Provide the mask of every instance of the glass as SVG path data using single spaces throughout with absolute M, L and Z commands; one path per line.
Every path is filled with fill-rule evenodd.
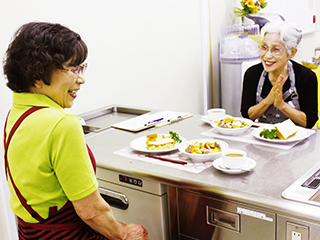
M 62 68 L 64 70 L 70 71 L 75 74 L 80 75 L 84 75 L 85 72 L 87 68 L 87 63 L 83 64 L 76 66 L 73 68 L 72 69 Z
M 279 55 L 283 52 L 282 51 L 286 50 L 284 49 L 286 48 L 282 49 L 279 47 L 274 47 L 270 49 L 269 48 L 267 45 L 260 45 L 259 48 L 261 54 L 265 54 L 270 50 L 271 55 Z

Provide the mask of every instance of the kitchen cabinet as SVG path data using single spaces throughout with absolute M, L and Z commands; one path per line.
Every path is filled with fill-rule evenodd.
M 294 233 L 302 233 L 302 240 L 307 236 L 310 240 L 319 239 L 320 229 L 320 211 L 318 206 L 286 199 L 281 196 L 284 191 L 319 162 L 320 148 L 320 134 L 317 132 L 288 150 L 278 149 L 236 141 L 224 140 L 228 143 L 230 148 L 240 149 L 246 151 L 248 157 L 256 161 L 256 167 L 251 171 L 236 175 L 229 175 L 210 166 L 199 173 L 193 173 L 163 164 L 157 164 L 151 161 L 141 161 L 134 157 L 126 157 L 114 153 L 129 147 L 132 140 L 151 133 L 159 132 L 164 133 L 172 130 L 178 132 L 183 138 L 190 139 L 203 138 L 202 132 L 212 129 L 210 125 L 202 121 L 199 114 L 192 117 L 160 128 L 149 128 L 143 131 L 133 132 L 111 128 L 86 134 L 86 140 L 96 158 L 98 168 L 129 175 L 136 178 L 148 179 L 162 186 L 168 186 L 166 192 L 168 200 L 168 222 L 170 223 L 171 239 L 203 239 L 212 234 L 213 238 L 219 231 L 224 237 L 215 239 L 250 240 L 266 239 L 285 240 L 291 240 Z M 192 221 L 198 220 L 198 213 L 201 217 L 203 222 L 208 221 L 204 228 L 196 228 L 194 236 L 191 230 Z M 189 214 L 191 222 L 186 221 L 184 215 L 193 204 L 201 207 L 200 213 L 196 208 L 192 208 L 193 213 Z M 191 206 L 185 205 L 184 201 L 186 197 L 191 198 L 187 202 Z M 158 110 L 149 110 L 150 114 Z
M 201 195 L 186 191 L 183 189 L 178 189 L 178 204 L 179 210 L 178 214 L 179 218 L 180 239 L 200 239 L 223 240 L 237 239 L 242 240 L 254 239 L 257 240 L 276 240 L 276 214 L 262 209 L 257 209 L 253 207 L 225 200 L 219 200 L 208 195 Z
M 140 223 L 150 232 L 149 237 L 152 239 L 161 239 L 165 240 L 170 239 L 169 235 L 168 212 L 168 198 L 166 186 L 158 182 L 144 178 L 138 177 L 133 177 L 126 174 L 122 174 L 121 172 L 98 168 L 97 171 L 97 175 L 100 193 L 105 200 L 109 203 L 115 216 L 118 221 L 129 223 Z

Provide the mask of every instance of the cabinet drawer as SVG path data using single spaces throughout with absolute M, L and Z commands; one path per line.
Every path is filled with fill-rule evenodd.
M 179 224 L 181 237 L 195 239 L 228 240 L 248 240 L 252 239 L 257 240 L 276 240 L 276 214 L 263 210 L 249 206 L 238 204 L 225 200 L 224 201 L 205 196 L 200 195 L 179 189 L 178 194 Z

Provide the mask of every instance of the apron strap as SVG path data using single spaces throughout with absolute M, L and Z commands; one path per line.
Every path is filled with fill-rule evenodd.
M 15 184 L 9 167 L 7 153 L 8 155 L 8 147 L 13 135 L 20 125 L 23 120 L 32 113 L 46 107 L 40 107 L 34 106 L 21 115 L 12 128 L 9 134 L 7 140 L 6 131 L 7 123 L 10 112 L 10 110 L 8 114 L 5 123 L 3 142 L 4 146 L 4 150 L 5 166 L 6 176 L 9 176 L 13 187 L 15 191 L 15 192 L 24 208 L 31 214 L 31 216 L 40 222 L 44 221 L 44 219 L 29 205 L 27 203 Z M 91 150 L 87 144 L 86 145 L 95 174 L 96 172 L 96 163 L 95 158 Z M 49 217 L 51 217 L 55 215 L 58 211 L 57 212 L 57 207 L 50 207 L 49 210 Z
M 43 108 L 44 107 L 33 107 L 29 109 L 24 113 L 23 113 L 14 125 L 11 130 L 8 136 L 8 138 L 6 141 L 6 129 L 8 117 L 10 112 L 8 114 L 5 125 L 4 134 L 4 147 L 5 155 L 4 153 L 5 163 L 5 167 L 6 175 L 9 176 L 13 187 L 21 203 L 24 207 L 31 215 L 34 218 L 40 222 L 44 220 L 31 206 L 27 204 L 26 200 L 24 198 L 21 194 L 14 182 L 9 166 L 7 157 L 9 144 L 11 140 L 13 135 L 24 119 L 31 114 L 36 111 Z
M 300 110 L 299 98 L 295 85 L 295 76 L 293 66 L 291 62 L 292 61 L 287 61 L 288 71 L 289 76 L 288 79 L 290 82 L 290 88 L 286 91 L 283 94 L 283 98 L 289 105 L 298 110 Z M 288 119 L 288 117 L 280 111 L 272 104 L 268 108 L 259 119 L 260 122 L 275 123 L 280 122 L 286 119 Z M 256 95 L 256 104 L 260 103 L 263 99 L 261 96 L 264 83 L 267 76 L 267 71 L 263 70 L 260 76 L 260 77 L 257 88 Z
M 96 161 L 93 153 L 87 144 L 86 145 L 89 155 L 90 159 L 95 173 L 96 173 Z

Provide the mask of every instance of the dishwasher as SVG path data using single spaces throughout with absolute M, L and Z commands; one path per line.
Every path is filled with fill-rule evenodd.
M 115 216 L 118 221 L 126 223 L 140 223 L 148 230 L 150 239 L 158 240 L 165 240 L 169 239 L 167 203 L 167 186 L 162 184 L 161 183 L 144 178 L 131 176 L 106 169 L 97 168 L 97 176 L 100 194 L 110 205 Z
M 168 201 L 167 186 L 156 181 L 138 176 L 134 176 L 108 169 L 98 167 L 96 174 L 98 182 L 99 191 L 102 197 L 110 206 L 117 220 L 126 224 L 133 223 L 140 223 L 148 230 L 150 239 L 157 240 L 166 240 L 170 239 L 168 217 Z M 148 110 L 127 107 L 115 106 L 109 106 L 80 115 L 85 136 L 85 138 L 95 137 L 94 135 L 104 132 L 113 131 L 111 125 L 149 112 Z
M 217 199 L 208 195 L 204 195 L 186 190 L 178 189 L 177 199 L 179 234 L 179 239 L 182 240 L 262 240 L 276 240 L 276 214 L 259 208 L 250 207 L 243 204 L 236 203 L 232 201 Z

